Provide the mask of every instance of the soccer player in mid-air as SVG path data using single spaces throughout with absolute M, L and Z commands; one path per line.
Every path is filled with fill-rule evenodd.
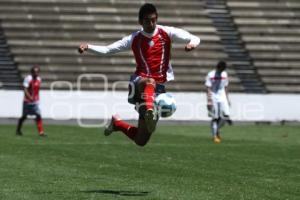
M 206 77 L 205 85 L 207 89 L 207 107 L 209 116 L 212 118 L 211 123 L 211 131 L 213 138 L 214 143 L 220 143 L 221 141 L 220 133 L 220 129 L 226 121 L 231 125 L 231 121 L 229 117 L 229 108 L 228 87 L 229 81 L 227 72 L 225 71 L 227 66 L 225 61 L 219 61 L 216 66 L 216 69 L 209 72 Z
M 23 122 L 25 121 L 28 115 L 34 115 L 36 118 L 36 122 L 38 130 L 39 136 L 47 136 L 44 132 L 42 119 L 41 112 L 39 106 L 39 92 L 41 84 L 41 79 L 39 75 L 40 69 L 38 66 L 33 66 L 31 69 L 31 75 L 26 76 L 23 83 L 24 90 L 24 94 L 23 109 L 22 115 L 18 122 L 16 134 L 20 136 L 22 135 L 22 131 L 21 130 Z
M 133 52 L 136 62 L 136 68 L 135 72 L 130 78 L 128 102 L 132 104 L 136 104 L 136 108 L 139 113 L 139 118 L 137 127 L 131 125 L 120 119 L 120 117 L 116 115 L 113 116 L 109 125 L 105 130 L 104 134 L 109 135 L 115 131 L 121 131 L 131 139 L 139 146 L 144 146 L 149 140 L 152 134 L 155 130 L 158 118 L 153 103 L 156 94 L 165 92 L 164 83 L 174 79 L 173 71 L 170 62 L 172 42 L 180 42 L 185 43 L 184 49 L 188 52 L 196 48 L 200 42 L 199 38 L 182 29 L 172 27 L 157 25 L 158 14 L 156 8 L 153 4 L 146 3 L 140 7 L 138 19 L 142 29 L 135 32 L 114 43 L 107 46 L 97 46 L 84 43 L 79 46 L 79 52 L 82 53 L 87 50 L 101 55 L 111 54 L 131 49 Z

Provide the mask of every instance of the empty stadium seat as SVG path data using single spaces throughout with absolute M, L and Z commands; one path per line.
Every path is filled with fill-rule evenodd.
M 68 81 L 76 90 L 78 77 L 82 74 L 106 74 L 111 88 L 114 81 L 128 81 L 130 75 L 134 72 L 135 62 L 131 52 L 126 52 L 106 57 L 89 54 L 81 55 L 77 53 L 77 46 L 84 41 L 95 44 L 109 44 L 138 29 L 137 16 L 138 10 L 144 1 L 138 0 L 116 0 L 112 1 L 106 0 L 101 1 L 93 0 L 62 0 L 58 1 L 30 0 L 26 1 L 18 0 L 1 0 L 0 5 L 0 17 L 3 21 L 2 25 L 5 31 L 8 43 L 23 77 L 27 74 L 32 64 L 39 64 L 42 70 L 41 75 L 43 79 L 43 89 L 50 89 L 53 84 L 59 89 L 69 88 L 69 84 L 59 84 L 59 81 Z M 201 38 L 202 42 L 198 49 L 190 53 L 184 52 L 183 45 L 173 44 L 172 61 L 176 78 L 172 84 L 168 84 L 168 88 L 173 91 L 204 91 L 204 79 L 208 71 L 213 69 L 218 60 L 227 58 L 216 30 L 205 9 L 206 2 L 201 0 L 173 1 L 162 0 L 154 2 L 158 9 L 159 15 L 159 24 L 184 28 Z M 101 79 L 94 78 L 81 85 L 81 89 L 91 90 L 104 88 Z M 234 70 L 229 70 L 229 74 L 233 77 L 231 90 L 235 92 L 242 92 L 244 89 L 236 75 Z M 128 88 L 124 86 L 120 86 L 120 91 Z
M 280 0 L 276 1 L 258 0 L 246 0 L 242 1 L 232 0 L 228 0 L 227 4 L 244 41 L 245 41 L 246 47 L 254 61 L 254 64 L 266 87 L 269 92 L 284 93 L 299 93 L 299 88 L 300 84 L 299 80 L 300 70 L 300 41 L 299 37 L 300 31 L 300 15 L 299 10 L 300 6 L 300 2 L 295 0 Z

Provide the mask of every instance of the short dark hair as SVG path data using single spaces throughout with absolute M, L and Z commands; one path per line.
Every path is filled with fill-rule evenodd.
M 224 61 L 220 61 L 218 62 L 216 67 L 218 68 L 216 69 L 220 69 L 225 70 L 227 66 L 226 62 Z
M 30 71 L 32 73 L 33 73 L 35 69 L 39 69 L 37 70 L 40 71 L 40 67 L 38 65 L 34 65 L 34 67 L 33 65 Z
M 141 22 L 145 16 L 151 14 L 155 13 L 156 15 L 157 16 L 158 16 L 156 7 L 152 4 L 150 3 L 146 3 L 144 4 L 140 7 L 139 14 L 139 22 Z

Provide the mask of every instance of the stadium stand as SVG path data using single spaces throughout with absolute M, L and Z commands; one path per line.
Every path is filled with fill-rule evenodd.
M 226 0 L 207 0 L 207 9 L 213 22 L 213 23 L 217 30 L 217 34 L 220 36 L 222 45 L 224 46 L 224 50 L 228 56 L 228 61 L 230 61 L 231 65 L 236 71 L 236 75 L 240 78 L 241 82 L 244 87 L 244 91 L 248 93 L 266 93 L 266 89 L 259 76 L 256 69 L 253 65 L 253 61 L 245 47 L 245 43 L 242 39 L 234 21 L 226 4 Z
M 0 0 L 0 16 L 7 37 L 7 41 L 9 45 L 23 77 L 27 74 L 30 67 L 34 64 L 41 65 L 44 83 L 42 87 L 47 90 L 52 86 L 58 89 L 67 89 L 71 86 L 67 83 L 72 82 L 72 88 L 77 89 L 77 79 L 80 74 L 107 74 L 110 88 L 115 81 L 122 81 L 116 89 L 127 89 L 127 84 L 123 82 L 128 80 L 130 74 L 134 71 L 135 65 L 131 52 L 127 52 L 107 57 L 101 57 L 93 55 L 79 55 L 76 50 L 79 43 L 83 41 L 99 44 L 108 44 L 140 28 L 137 22 L 137 13 L 140 6 L 144 1 L 136 0 L 117 0 L 113 1 L 105 0 L 100 1 L 92 0 L 62 0 L 58 1 L 30 0 L 26 1 L 18 0 Z M 171 91 L 204 91 L 203 83 L 206 73 L 213 68 L 219 59 L 228 59 L 216 30 L 205 8 L 205 1 L 193 0 L 182 1 L 178 0 L 171 1 L 162 0 L 153 2 L 157 5 L 159 12 L 159 24 L 181 27 L 199 36 L 202 40 L 202 44 L 196 51 L 189 53 L 184 53 L 182 45 L 177 44 L 173 46 L 174 50 L 172 55 L 176 81 L 166 87 Z M 104 85 L 101 77 L 83 76 L 81 88 L 87 90 L 102 89 Z M 231 91 L 242 92 L 244 88 L 235 73 L 234 69 L 227 70 L 231 76 Z
M 14 62 L 12 54 L 11 54 L 8 46 L 6 40 L 3 30 L 0 22 L 0 88 L 7 89 L 19 89 L 20 87 L 21 80 L 19 72 L 16 66 L 16 63 Z
M 254 61 L 254 65 L 257 69 L 257 71 L 265 85 L 268 92 L 277 93 L 300 93 L 300 63 L 299 65 L 300 57 L 300 2 L 296 0 L 278 0 L 274 1 L 260 0 L 245 0 L 241 1 L 233 0 L 228 0 L 227 4 L 236 24 L 248 51 Z
M 182 45 L 176 44 L 172 55 L 176 80 L 167 86 L 170 91 L 204 91 L 203 83 L 206 73 L 213 68 L 217 61 L 223 59 L 229 61 L 230 67 L 228 71 L 231 78 L 230 91 L 235 92 L 251 92 L 262 93 L 266 92 L 279 93 L 300 93 L 300 87 L 299 44 L 300 22 L 299 18 L 300 2 L 295 0 L 278 0 L 274 1 L 260 0 L 217 0 L 188 0 L 184 1 L 176 0 L 161 0 L 157 1 L 149 1 L 156 4 L 159 11 L 159 24 L 181 27 L 193 33 L 201 38 L 202 42 L 196 51 L 186 54 L 182 49 Z M 135 62 L 131 52 L 126 52 L 111 56 L 103 57 L 89 54 L 79 55 L 76 50 L 79 44 L 84 41 L 97 44 L 108 44 L 138 29 L 137 18 L 137 13 L 140 6 L 145 1 L 137 0 L 62 0 L 58 1 L 38 0 L 0 0 L 0 17 L 3 30 L 8 48 L 0 51 L 2 55 L 10 55 L 12 70 L 15 62 L 22 77 L 26 75 L 32 65 L 38 64 L 42 67 L 43 89 L 48 89 L 52 86 L 56 89 L 77 89 L 78 77 L 83 74 L 106 74 L 108 78 L 108 86 L 112 89 L 114 83 L 118 80 L 117 89 L 126 90 L 129 76 L 134 70 Z M 81 76 L 82 80 L 81 89 L 88 90 L 100 90 L 104 88 L 103 78 L 95 76 Z M 2 70 L 8 67 L 1 65 L 2 78 L 11 73 Z M 1 63 L 6 59 L 1 56 Z M 15 82 L 19 84 L 20 80 L 17 78 Z

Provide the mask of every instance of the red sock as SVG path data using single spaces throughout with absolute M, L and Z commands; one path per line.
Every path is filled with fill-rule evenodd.
M 155 86 L 151 83 L 146 83 L 144 90 L 144 92 L 143 97 L 146 105 L 144 106 L 146 106 L 146 110 L 151 109 L 153 109 L 154 95 L 155 90 Z
M 119 121 L 115 121 L 114 124 L 116 130 L 121 131 L 127 136 L 131 139 L 134 140 L 135 135 L 138 133 L 138 129 L 135 127 L 121 120 L 117 120 Z
M 42 119 L 39 119 L 35 122 L 37 123 L 37 127 L 39 134 L 43 134 L 44 132 L 43 126 Z

